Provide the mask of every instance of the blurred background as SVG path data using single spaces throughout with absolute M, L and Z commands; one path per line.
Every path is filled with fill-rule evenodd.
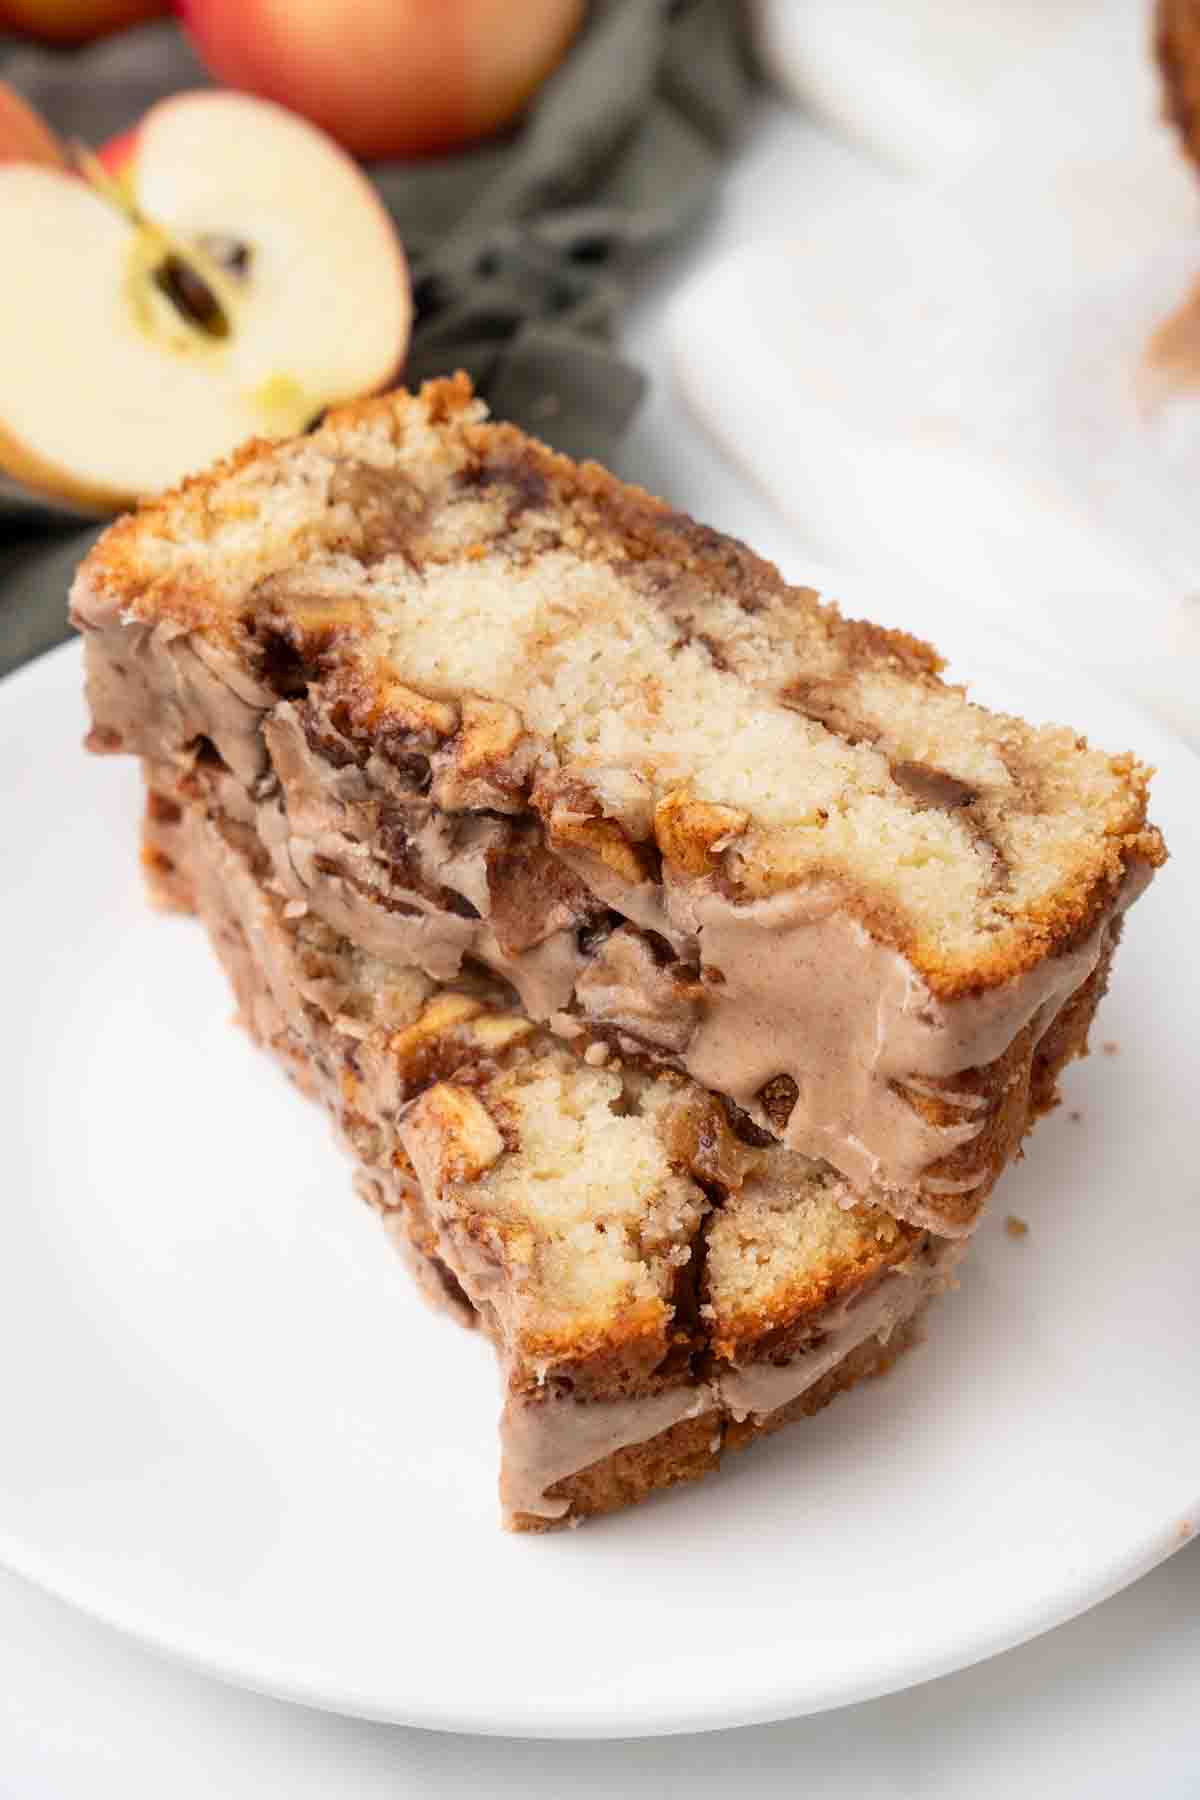
M 292 431 L 354 392 L 465 367 L 492 408 L 568 451 L 630 466 L 626 436 L 650 385 L 667 385 L 822 561 L 878 579 L 895 570 L 964 597 L 1047 647 L 1068 648 L 1193 737 L 1200 729 L 1200 532 L 1192 499 L 1200 467 L 1200 275 L 1196 166 L 1200 110 L 1200 0 L 752 0 L 179 0 L 0 0 L 0 197 L 12 252 L 0 305 L 0 567 L 16 578 L 31 553 L 256 432 Z M 408 271 L 391 312 L 367 203 L 345 184 L 344 156 L 365 169 Z M 12 597 L 0 619 L 3 667 L 62 634 L 61 620 Z M 172 115 L 162 102 L 201 89 L 257 96 L 264 125 L 222 111 Z M 126 244 L 153 242 L 152 292 L 145 306 L 110 240 L 122 205 Z M 313 128 L 308 163 L 266 118 L 278 105 Z M 317 271 L 335 270 L 342 316 L 317 299 Z M 118 287 L 138 329 L 95 302 Z M 358 348 L 327 368 L 332 341 Z M 644 471 L 669 492 L 671 468 Z

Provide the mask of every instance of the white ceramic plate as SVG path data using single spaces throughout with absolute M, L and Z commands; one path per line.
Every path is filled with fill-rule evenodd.
M 197 926 L 147 912 L 135 863 L 138 778 L 132 763 L 85 758 L 78 651 L 65 648 L 0 686 L 0 942 L 5 946 L 3 1213 L 0 1234 L 0 1560 L 101 1618 L 226 1679 L 330 1708 L 438 1728 L 528 1735 L 638 1735 L 753 1722 L 848 1703 L 965 1665 L 1054 1625 L 1131 1581 L 1182 1543 L 1200 1508 L 1200 1211 L 1195 1158 L 1200 764 L 1127 708 L 936 608 L 906 599 L 905 622 L 949 647 L 988 698 L 1083 724 L 1106 744 L 1134 744 L 1161 765 L 1156 805 L 1176 859 L 1133 915 L 1099 1033 L 1120 1046 L 1081 1065 L 1027 1160 L 1012 1172 L 957 1293 L 932 1317 L 928 1342 L 891 1375 L 735 1461 L 717 1479 L 573 1534 L 504 1537 L 494 1503 L 496 1387 L 488 1347 L 423 1309 L 332 1149 L 324 1122 L 228 1024 L 230 1001 Z M 1004 1233 L 1008 1209 L 1030 1222 L 1023 1240 Z

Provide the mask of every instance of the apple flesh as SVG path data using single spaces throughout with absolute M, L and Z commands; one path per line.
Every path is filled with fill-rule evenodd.
M 488 136 L 515 118 L 563 55 L 583 20 L 585 0 L 353 0 L 177 0 L 177 8 L 207 67 L 226 84 L 277 100 L 318 124 L 354 154 L 371 159 L 440 152 Z
M 84 42 L 125 28 L 169 11 L 168 0 L 0 0 L 0 28 L 36 37 L 48 42 L 67 44 Z
M 7 83 L 0 82 L 0 163 L 15 161 L 44 164 L 53 167 L 64 167 L 63 150 L 49 127 L 36 111 Z
M 132 206 L 70 174 L 18 162 L 0 165 L 0 232 L 5 243 L 5 279 L 0 284 L 0 341 L 10 347 L 0 391 L 0 467 L 41 491 L 105 509 L 160 491 L 254 436 L 291 436 L 328 405 L 377 390 L 396 377 L 407 348 L 412 305 L 404 256 L 391 222 L 363 173 L 322 133 L 276 106 L 238 94 L 211 92 L 178 96 L 156 105 L 141 124 L 120 185 L 133 195 Z

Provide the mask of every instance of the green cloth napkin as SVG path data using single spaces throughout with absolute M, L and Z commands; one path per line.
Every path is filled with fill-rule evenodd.
M 375 164 L 369 169 L 410 253 L 417 315 L 406 380 L 466 368 L 496 416 L 512 420 L 571 454 L 608 459 L 641 399 L 645 378 L 613 349 L 614 329 L 637 276 L 699 220 L 745 108 L 751 80 L 736 0 L 593 0 L 583 33 L 514 131 L 463 154 L 429 161 Z M 0 76 L 23 92 L 62 134 L 96 145 L 130 126 L 158 97 L 208 82 L 187 41 L 173 23 L 155 23 L 68 53 L 0 36 Z M 96 532 L 5 482 L 0 485 L 0 674 L 67 636 L 62 596 L 75 562 Z

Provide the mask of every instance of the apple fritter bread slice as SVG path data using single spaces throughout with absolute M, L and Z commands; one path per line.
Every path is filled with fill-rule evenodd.
M 1035 1115 L 1053 1101 L 1059 1067 L 1083 1048 L 1125 909 L 1166 854 L 1145 813 L 1149 772 L 1132 757 L 1094 750 L 1072 730 L 989 713 L 942 680 L 936 652 L 902 633 L 847 619 L 740 546 L 592 465 L 577 466 L 509 427 L 488 423 L 462 377 L 350 407 L 288 446 L 258 445 L 111 528 L 80 569 L 71 604 L 87 642 L 93 749 L 131 751 L 185 771 L 202 761 L 221 780 L 228 815 L 254 818 L 285 891 L 371 954 L 444 982 L 481 965 L 512 983 L 528 1016 L 573 1039 L 652 1056 L 721 1094 L 789 1149 L 832 1165 L 867 1199 L 940 1234 L 963 1234 Z

